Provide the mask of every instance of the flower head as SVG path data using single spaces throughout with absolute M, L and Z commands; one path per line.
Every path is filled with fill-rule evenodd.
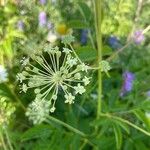
M 63 36 L 69 34 L 71 31 L 70 27 L 69 29 L 68 26 L 64 23 L 59 23 L 61 24 L 57 24 L 56 28 L 56 32 L 61 36 Z
M 100 65 L 100 68 L 102 72 L 106 72 L 110 70 L 111 69 L 110 65 L 108 61 L 102 60 L 99 65 Z
M 50 109 L 49 108 L 51 104 L 51 102 L 44 99 L 40 100 L 41 99 L 36 99 L 30 104 L 29 105 L 26 112 L 26 116 L 30 117 L 29 118 L 29 120 L 33 121 L 33 124 L 39 124 L 46 120 L 46 119 L 50 112 Z
M 6 69 L 1 65 L 0 66 L 0 84 L 2 82 L 6 82 L 7 80 L 7 78 L 8 74 Z
M 47 21 L 47 19 L 46 12 L 43 11 L 39 13 L 39 26 L 42 27 L 46 25 Z
M 136 31 L 135 31 L 133 35 L 133 39 L 136 44 L 141 44 L 144 40 L 144 38 L 145 40 L 144 35 L 142 30 L 138 30 Z
M 135 78 L 134 74 L 130 72 L 126 71 L 123 75 L 123 79 L 124 77 L 123 81 L 124 80 L 122 88 L 120 95 L 120 96 L 124 96 L 126 93 L 131 91 L 133 86 L 133 82 Z
M 46 100 L 50 102 L 50 112 L 54 112 L 55 110 L 55 105 L 58 95 L 59 90 L 62 89 L 64 93 L 65 103 L 70 103 L 68 104 L 74 103 L 75 95 L 79 93 L 79 94 L 83 94 L 86 90 L 85 91 L 85 86 L 90 82 L 88 77 L 84 76 L 84 75 L 87 71 L 89 67 L 83 63 L 81 63 L 71 50 L 68 48 L 63 48 L 61 52 L 58 47 L 53 47 L 50 45 L 44 49 L 44 53 L 36 56 L 32 58 L 32 62 L 35 61 L 38 65 L 34 66 L 29 60 L 28 64 L 23 72 L 18 74 L 17 76 L 20 83 L 23 83 L 21 90 L 25 92 L 29 89 L 31 88 L 35 88 L 34 92 L 35 92 L 36 96 L 35 100 L 39 100 L 41 101 L 46 99 Z M 49 56 L 47 58 L 43 57 L 45 56 Z
M 10 102 L 9 103 L 5 97 L 1 97 L 0 100 L 0 126 L 4 126 L 8 124 L 10 119 L 11 119 L 11 117 L 15 110 L 15 108 Z

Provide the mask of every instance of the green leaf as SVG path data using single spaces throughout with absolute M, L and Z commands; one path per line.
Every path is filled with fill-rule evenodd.
M 141 109 L 145 110 L 149 111 L 150 109 L 150 101 L 149 100 L 145 100 L 143 103 L 139 103 L 141 104 L 137 107 L 143 108 Z
M 114 124 L 113 126 L 115 135 L 116 143 L 117 150 L 120 150 L 122 145 L 122 133 L 120 127 L 118 125 Z
M 103 48 L 103 56 L 110 55 L 113 53 L 112 48 L 107 45 L 104 45 Z
M 50 136 L 52 132 L 52 127 L 51 129 L 50 125 L 46 125 L 42 124 L 41 125 L 37 125 L 31 128 L 24 132 L 22 136 L 21 137 L 21 141 L 25 141 L 33 139 L 42 138 L 46 138 Z
M 85 20 L 86 18 L 86 21 L 90 20 L 92 15 L 91 10 L 87 4 L 82 2 L 79 2 L 78 4 L 80 12 L 81 12 L 81 14 L 84 18 Z
M 89 28 L 89 27 L 84 21 L 78 20 L 72 20 L 68 22 L 68 26 L 71 28 L 78 29 L 82 29 Z
M 95 49 L 90 46 L 83 46 L 76 49 L 77 56 L 78 55 L 82 61 L 91 61 L 96 59 L 97 53 Z
M 117 120 L 114 120 L 116 124 L 122 128 L 123 130 L 129 134 L 130 134 L 130 130 L 128 126 L 125 124 Z
M 146 126 L 149 131 L 150 131 L 150 123 L 148 119 L 145 115 L 145 113 L 144 113 L 140 110 L 136 110 L 134 111 L 133 111 L 137 118 L 143 122 Z

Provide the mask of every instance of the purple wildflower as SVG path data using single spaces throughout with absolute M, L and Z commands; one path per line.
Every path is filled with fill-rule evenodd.
M 116 48 L 120 48 L 121 47 L 121 43 L 120 45 L 119 41 L 116 36 L 110 36 L 108 40 L 109 45 L 113 48 L 116 49 Z
M 123 78 L 124 80 L 120 95 L 121 97 L 125 95 L 126 93 L 131 91 L 133 87 L 133 82 L 135 78 L 134 74 L 130 72 L 126 71 L 125 73 L 124 71 Z
M 39 3 L 43 5 L 46 4 L 46 0 L 38 0 L 41 2 Z
M 136 44 L 141 44 L 144 40 L 144 35 L 142 30 L 138 30 L 136 31 L 135 31 L 133 35 L 133 39 Z
M 81 39 L 80 40 L 83 45 L 85 45 L 87 42 L 88 34 L 88 30 L 87 29 L 83 29 L 82 31 L 81 29 Z
M 24 29 L 24 22 L 21 20 L 20 19 L 17 23 L 17 26 L 18 30 L 23 31 Z
M 45 12 L 43 11 L 39 13 L 39 26 L 43 27 L 44 26 L 46 25 L 47 21 L 47 17 Z

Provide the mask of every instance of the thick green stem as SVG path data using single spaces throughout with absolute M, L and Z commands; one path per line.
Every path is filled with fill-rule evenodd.
M 95 23 L 96 33 L 97 45 L 98 55 L 97 59 L 98 65 L 99 67 L 99 62 L 103 61 L 102 60 L 102 34 L 101 30 L 102 16 L 102 0 L 95 0 Z M 98 98 L 97 113 L 97 119 L 99 118 L 101 111 L 102 95 L 102 74 L 100 69 L 98 69 Z

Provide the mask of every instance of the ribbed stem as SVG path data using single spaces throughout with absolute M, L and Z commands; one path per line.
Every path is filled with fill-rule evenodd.
M 102 60 L 102 34 L 101 30 L 102 14 L 102 0 L 95 0 L 95 24 L 96 32 L 97 46 L 97 50 L 98 52 L 97 61 L 99 67 L 99 64 Z M 102 74 L 100 69 L 98 69 L 98 98 L 97 113 L 97 119 L 99 118 L 101 111 L 102 95 Z

